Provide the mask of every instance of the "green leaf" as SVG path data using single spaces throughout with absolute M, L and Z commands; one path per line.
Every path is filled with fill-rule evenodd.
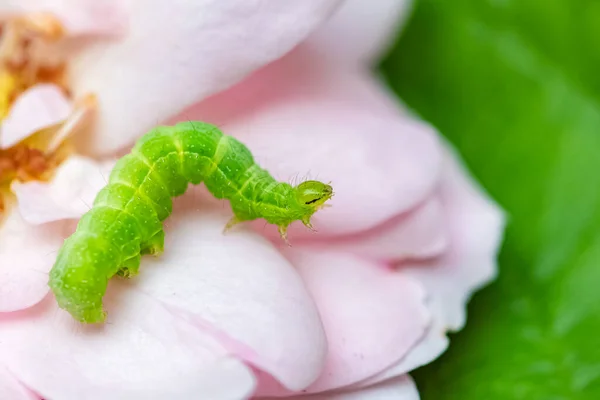
M 472 299 L 466 329 L 452 337 L 450 349 L 438 360 L 414 373 L 424 400 L 483 400 L 498 399 L 555 400 L 600 399 L 600 0 L 421 0 L 400 40 L 382 67 L 390 84 L 409 106 L 440 129 L 458 148 L 472 172 L 509 213 L 507 237 L 500 258 L 500 278 Z

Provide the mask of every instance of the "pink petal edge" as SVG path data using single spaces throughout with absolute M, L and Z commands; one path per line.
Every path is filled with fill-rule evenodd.
M 466 306 L 472 294 L 495 278 L 497 271 L 497 256 L 501 246 L 506 218 L 501 208 L 488 196 L 463 165 L 458 155 L 450 145 L 446 145 L 444 161 L 444 173 L 439 190 L 450 231 L 450 245 L 445 255 L 431 261 L 402 266 L 399 270 L 422 283 L 429 295 L 428 306 L 433 316 L 432 324 L 426 335 L 405 358 L 390 368 L 359 383 L 355 387 L 377 383 L 405 373 L 435 360 L 449 345 L 447 331 L 460 331 L 466 322 Z
M 452 147 L 448 146 L 444 159 L 444 170 L 440 187 L 440 194 L 445 211 L 450 237 L 450 245 L 447 252 L 437 260 L 432 261 L 429 265 L 404 266 L 402 270 L 423 284 L 432 297 L 431 306 L 432 311 L 444 320 L 448 329 L 455 331 L 462 329 L 466 321 L 466 304 L 473 293 L 493 280 L 497 272 L 497 256 L 502 243 L 505 223 L 505 216 L 503 211 L 485 192 L 469 173 Z
M 313 238 L 295 241 L 294 245 L 309 249 L 314 249 L 342 251 L 383 262 L 397 262 L 408 259 L 412 260 L 430 258 L 442 254 L 448 246 L 448 233 L 444 224 L 439 222 L 443 219 L 443 212 L 439 198 L 436 196 L 432 196 L 422 204 L 408 212 L 392 218 L 382 224 L 368 230 L 349 235 L 332 237 L 324 241 L 320 239 L 318 232 Z M 284 248 L 279 237 L 272 237 L 272 240 Z

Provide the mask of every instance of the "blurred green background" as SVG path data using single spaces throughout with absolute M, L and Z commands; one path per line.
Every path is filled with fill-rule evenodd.
M 415 11 L 393 50 L 382 64 L 385 77 L 396 92 L 415 111 L 438 128 L 458 148 L 469 168 L 495 199 L 508 211 L 509 220 L 507 236 L 500 258 L 500 275 L 497 281 L 476 295 L 470 303 L 467 328 L 452 337 L 450 348 L 440 359 L 414 373 L 423 400 L 483 400 L 496 399 L 559 400 L 600 399 L 600 0 L 417 0 Z

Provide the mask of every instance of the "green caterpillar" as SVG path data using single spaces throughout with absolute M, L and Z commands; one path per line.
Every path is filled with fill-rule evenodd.
M 109 279 L 115 275 L 130 277 L 138 275 L 142 254 L 160 255 L 163 251 L 165 234 L 161 223 L 172 213 L 172 198 L 184 194 L 189 184 L 203 183 L 216 198 L 230 200 L 234 216 L 226 225 L 225 230 L 241 222 L 264 218 L 267 222 L 278 226 L 281 237 L 287 242 L 286 229 L 293 221 L 300 220 L 311 230 L 310 217 L 333 196 L 332 186 L 316 181 L 306 181 L 294 187 L 286 183 L 278 182 L 265 170 L 257 165 L 247 147 L 232 137 L 223 134 L 217 127 L 201 122 L 185 122 L 172 126 L 158 126 L 138 140 L 132 151 L 117 162 L 111 173 L 107 184 L 98 194 L 91 209 L 80 220 L 74 233 L 64 241 L 50 274 L 49 285 L 60 307 L 68 312 L 77 320 L 84 323 L 103 323 L 106 317 L 102 302 Z

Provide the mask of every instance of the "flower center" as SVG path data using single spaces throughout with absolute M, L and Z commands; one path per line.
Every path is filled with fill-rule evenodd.
M 59 47 L 66 35 L 61 22 L 51 15 L 38 13 L 18 16 L 5 20 L 0 26 L 0 135 L 6 134 L 3 130 L 3 122 L 8 121 L 20 96 L 29 89 L 34 88 L 38 85 L 53 85 L 66 99 L 71 100 L 71 92 L 66 80 L 67 58 Z M 75 103 L 69 116 L 58 123 L 51 124 L 29 133 L 7 147 L 0 142 L 0 213 L 4 208 L 7 197 L 11 196 L 10 187 L 13 180 L 24 182 L 34 180 L 44 181 L 50 179 L 57 166 L 61 164 L 73 151 L 68 139 L 69 134 L 86 118 L 95 107 L 95 97 L 88 96 Z
M 0 28 L 0 118 L 7 117 L 12 104 L 19 94 L 38 83 L 53 83 L 66 89 L 62 82 L 64 77 L 65 65 L 64 60 L 52 60 L 47 56 L 53 45 L 63 38 L 64 31 L 60 22 L 55 18 L 46 14 L 30 14 L 30 15 L 14 17 L 4 22 Z

